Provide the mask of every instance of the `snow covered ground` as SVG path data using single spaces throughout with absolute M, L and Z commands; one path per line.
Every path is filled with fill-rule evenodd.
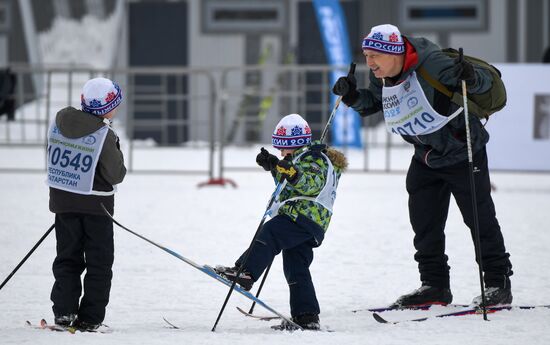
M 210 331 L 227 292 L 227 288 L 170 255 L 119 228 L 115 229 L 115 257 L 113 285 L 105 322 L 114 330 L 111 334 L 66 334 L 30 329 L 24 325 L 26 319 L 36 323 L 42 318 L 53 320 L 49 295 L 53 281 L 51 266 L 55 253 L 55 236 L 51 234 L 0 292 L 0 338 L 2 344 L 80 344 L 190 344 L 267 344 L 292 343 L 325 345 L 348 344 L 549 344 L 550 310 L 505 311 L 489 316 L 490 322 L 484 322 L 479 315 L 388 325 L 377 323 L 368 312 L 352 313 L 354 309 L 387 305 L 398 296 L 419 287 L 417 268 L 413 259 L 412 232 L 409 226 L 404 174 L 352 174 L 342 176 L 332 224 L 322 246 L 316 249 L 312 272 L 322 310 L 321 323 L 336 332 L 275 332 L 268 327 L 276 322 L 264 322 L 245 318 L 234 307 L 239 306 L 247 309 L 251 302 L 237 294 L 233 295 L 215 333 Z M 261 172 L 227 174 L 240 185 L 237 189 L 218 187 L 196 188 L 197 184 L 206 180 L 206 176 L 129 175 L 119 187 L 115 215 L 121 223 L 199 263 L 231 264 L 248 244 L 256 229 L 273 186 L 269 175 Z M 541 174 L 513 174 L 495 173 L 491 176 L 497 188 L 494 198 L 515 273 L 512 279 L 515 304 L 550 304 L 550 269 L 548 211 L 550 207 L 550 176 Z M 0 280 L 4 279 L 54 221 L 48 210 L 48 194 L 42 174 L 1 173 L 0 178 L 0 235 Z M 471 239 L 456 206 L 452 201 L 447 230 L 447 253 L 450 257 L 452 290 L 457 303 L 468 303 L 479 293 L 478 276 Z M 277 257 L 262 294 L 263 300 L 279 311 L 288 313 L 288 290 L 282 273 L 281 260 Z M 387 319 L 397 320 L 426 315 L 430 312 L 386 312 Z M 253 161 L 256 151 L 241 151 L 242 160 Z M 181 330 L 167 329 L 163 316 L 180 326 Z M 2 153 L 0 160 L 19 159 L 11 149 L 11 155 Z M 150 163 L 155 164 L 155 151 L 151 150 Z M 260 307 L 256 307 L 258 314 L 268 314 Z
M 113 285 L 105 322 L 114 330 L 111 334 L 56 333 L 31 329 L 24 325 L 26 319 L 37 323 L 43 317 L 52 322 L 50 291 L 53 281 L 51 265 L 55 255 L 55 239 L 52 233 L 0 292 L 0 344 L 173 344 L 307 344 L 328 345 L 351 344 L 549 344 L 550 309 L 503 312 L 489 316 L 490 322 L 484 322 L 479 315 L 391 325 L 378 324 L 368 312 L 352 313 L 354 309 L 387 305 L 399 296 L 420 286 L 416 266 L 413 260 L 412 233 L 408 220 L 404 174 L 352 174 L 342 176 L 332 224 L 322 246 L 316 250 L 312 273 L 322 310 L 321 322 L 335 332 L 274 332 L 269 327 L 270 323 L 245 318 L 234 307 L 239 306 L 247 309 L 251 302 L 237 294 L 233 295 L 215 333 L 210 331 L 227 292 L 227 288 L 182 262 L 119 228 L 115 229 L 115 259 Z M 267 173 L 226 173 L 240 185 L 238 189 L 215 187 L 196 188 L 197 184 L 206 180 L 206 176 L 129 175 L 118 188 L 115 217 L 128 227 L 199 263 L 230 264 L 248 245 L 258 225 L 268 198 L 274 187 Z M 512 279 L 515 304 L 550 304 L 550 268 L 548 211 L 550 207 L 550 175 L 496 173 L 491 176 L 497 188 L 494 198 L 515 273 Z M 48 210 L 48 193 L 42 173 L 0 173 L 0 281 L 4 280 L 53 222 L 53 216 Z M 99 68 L 110 66 L 114 47 L 101 38 L 116 33 L 114 17 L 101 24 L 101 30 L 85 30 L 99 26 L 91 17 L 79 23 L 58 20 L 50 31 L 39 36 L 44 63 L 68 64 L 81 62 L 85 53 L 87 64 Z M 447 253 L 450 257 L 452 290 L 457 303 L 467 303 L 479 293 L 478 275 L 470 236 L 453 201 L 447 225 Z M 194 164 L 204 170 L 206 153 L 186 149 L 175 152 L 168 150 L 146 150 L 137 154 L 136 167 L 141 169 Z M 262 299 L 280 312 L 288 313 L 288 291 L 281 267 L 281 260 L 277 257 L 262 294 Z M 39 168 L 43 166 L 43 153 L 40 149 L 4 147 L 0 151 L 0 168 Z M 39 126 L 24 128 L 17 124 L 0 124 L 0 140 L 10 133 L 13 142 L 30 137 L 42 138 L 46 130 Z M 227 159 L 236 166 L 252 166 L 256 150 L 229 150 Z M 55 77 L 51 108 L 56 109 L 79 100 L 66 100 L 64 85 Z M 21 109 L 16 118 L 28 118 L 40 113 L 45 104 L 37 102 Z M 388 319 L 398 320 L 430 314 L 420 311 L 385 313 Z M 350 158 L 353 168 L 362 168 L 361 154 L 352 152 Z M 408 156 L 394 156 L 398 168 L 407 166 Z M 181 330 L 167 329 L 163 316 L 180 326 Z M 377 168 L 384 167 L 376 153 L 371 156 Z M 78 94 L 82 76 L 76 76 L 74 94 Z M 66 54 L 67 41 L 71 47 L 71 54 Z M 257 306 L 258 314 L 268 314 Z

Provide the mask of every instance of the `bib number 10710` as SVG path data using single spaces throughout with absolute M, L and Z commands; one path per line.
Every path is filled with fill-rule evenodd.
M 414 117 L 413 121 L 408 121 L 401 126 L 392 127 L 391 131 L 395 134 L 402 135 L 409 135 L 407 136 L 422 134 L 423 130 L 427 129 L 427 124 L 432 122 L 436 119 L 430 114 L 425 112 L 418 116 Z

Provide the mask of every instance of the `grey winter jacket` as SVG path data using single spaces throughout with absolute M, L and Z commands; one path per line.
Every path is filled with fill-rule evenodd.
M 96 169 L 93 186 L 93 190 L 100 191 L 113 191 L 113 185 L 122 182 L 126 174 L 126 170 L 124 163 L 123 155 L 119 148 L 118 138 L 112 130 L 109 130 L 102 149 Z M 91 195 L 84 195 L 65 191 L 50 187 L 50 198 L 49 207 L 51 212 L 56 213 L 79 213 L 105 215 L 99 203 L 103 203 L 111 214 L 113 214 L 114 208 L 114 195 L 107 196 Z M 58 112 L 55 121 L 62 135 L 68 138 L 79 138 L 90 134 L 96 131 L 105 125 L 102 118 L 76 109 L 72 107 L 67 107 Z
M 415 149 L 414 158 L 432 168 L 446 167 L 467 160 L 466 136 L 464 115 L 460 114 L 439 130 L 431 134 L 414 136 L 402 136 L 404 140 L 414 145 Z M 401 83 L 414 71 L 423 66 L 431 76 L 437 79 L 451 90 L 459 90 L 460 82 L 453 70 L 455 64 L 453 59 L 444 54 L 437 45 L 424 38 L 415 38 L 405 37 L 406 48 L 405 70 L 394 80 L 390 78 L 385 78 L 386 87 Z M 359 89 L 360 96 L 352 106 L 361 116 L 367 116 L 382 110 L 382 80 L 375 77 L 373 73 L 369 72 L 370 85 L 367 89 Z M 432 106 L 439 114 L 448 116 L 458 109 L 457 105 L 453 103 L 444 95 L 435 89 L 417 73 L 418 80 L 428 100 Z M 483 148 L 489 140 L 489 136 L 478 117 L 470 112 L 469 117 L 471 131 L 472 149 L 474 154 Z M 468 88 L 468 93 L 484 93 L 492 86 L 492 78 L 489 72 L 479 68 L 475 68 L 476 78 L 476 84 Z M 417 58 L 413 58 L 415 49 Z

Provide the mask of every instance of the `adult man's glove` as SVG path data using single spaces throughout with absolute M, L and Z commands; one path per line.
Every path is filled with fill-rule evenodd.
M 462 57 L 458 56 L 454 61 L 455 64 L 454 69 L 455 76 L 460 80 L 465 80 L 467 87 L 473 87 L 476 83 L 476 76 L 473 65 Z
M 336 82 L 333 87 L 332 92 L 336 95 L 342 96 L 342 100 L 346 105 L 350 106 L 354 104 L 359 97 L 359 93 L 357 90 L 357 82 L 355 77 L 353 73 L 348 73 L 348 75 L 344 77 L 340 77 Z
M 275 155 L 271 154 L 265 149 L 262 146 L 261 151 L 257 156 L 256 159 L 256 163 L 264 169 L 264 170 L 269 171 L 273 170 L 276 166 L 279 161 L 279 160 Z
M 292 161 L 285 159 L 281 160 L 278 160 L 280 161 L 276 164 L 276 168 L 277 172 L 281 174 L 281 177 L 285 178 L 289 183 L 294 184 L 296 183 L 299 177 L 299 173 L 294 166 L 292 162 Z

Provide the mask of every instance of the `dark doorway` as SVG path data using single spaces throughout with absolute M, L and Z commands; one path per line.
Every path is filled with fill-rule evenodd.
M 184 67 L 188 65 L 188 7 L 187 2 L 161 1 L 143 1 L 129 3 L 129 67 Z M 138 139 L 152 138 L 160 145 L 176 145 L 188 140 L 188 101 L 185 97 L 188 93 L 187 77 L 170 74 L 137 74 L 129 76 L 129 88 L 133 94 L 127 98 L 132 100 L 132 108 L 133 130 L 132 137 Z

